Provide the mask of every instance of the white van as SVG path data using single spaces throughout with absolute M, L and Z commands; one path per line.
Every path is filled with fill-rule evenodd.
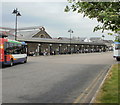
M 117 61 L 120 61 L 120 42 L 114 42 L 114 46 L 113 51 L 114 49 L 114 53 L 113 57 L 116 58 Z

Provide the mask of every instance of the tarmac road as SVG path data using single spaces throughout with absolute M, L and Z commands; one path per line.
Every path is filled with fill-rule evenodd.
M 111 51 L 106 53 L 97 53 L 66 55 L 50 56 L 32 57 L 28 57 L 28 63 L 24 64 L 19 64 L 15 65 L 12 67 L 7 67 L 2 70 L 2 90 L 3 94 L 2 95 L 2 99 L 3 103 L 72 103 L 85 91 L 96 78 L 100 73 L 102 71 L 108 70 L 108 69 L 112 64 L 117 63 L 114 58 L 113 60 Z

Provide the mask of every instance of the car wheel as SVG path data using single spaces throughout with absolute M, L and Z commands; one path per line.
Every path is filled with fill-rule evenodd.
M 27 57 L 24 62 L 25 63 L 27 63 Z

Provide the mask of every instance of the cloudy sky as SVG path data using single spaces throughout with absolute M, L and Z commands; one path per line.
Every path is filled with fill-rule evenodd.
M 103 33 L 100 32 L 102 31 L 94 32 L 93 33 L 93 28 L 99 24 L 101 24 L 96 21 L 96 19 L 83 18 L 82 14 L 80 14 L 73 12 L 67 12 L 69 13 L 64 12 L 65 6 L 70 4 L 66 1 L 62 2 L 58 1 L 59 2 L 52 1 L 52 2 L 45 0 L 43 1 L 45 2 L 39 1 L 40 2 L 35 1 L 23 2 L 23 0 L 20 2 L 10 2 L 10 0 L 4 1 L 6 0 L 3 0 L 2 3 L 2 11 L 0 11 L 2 15 L 2 25 L 3 27 L 7 27 L 14 28 L 15 24 L 15 17 L 12 13 L 12 12 L 14 8 L 18 8 L 22 16 L 20 17 L 18 17 L 18 26 L 19 28 L 24 27 L 43 26 L 45 27 L 47 32 L 53 37 L 61 37 L 59 36 L 65 37 L 69 37 L 69 35 L 68 30 L 71 29 L 75 32 L 71 35 L 77 37 L 100 37 L 103 35 L 105 35 L 105 39 L 113 39 L 113 37 L 107 35 L 107 32 Z

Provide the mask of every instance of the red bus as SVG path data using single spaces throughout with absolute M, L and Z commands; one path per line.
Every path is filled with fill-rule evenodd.
M 7 65 L 13 66 L 15 63 L 20 63 L 21 62 L 26 63 L 27 61 L 27 56 L 26 43 L 25 42 L 21 42 L 8 39 L 4 38 L 0 38 L 0 65 L 4 65 L 2 66 Z

